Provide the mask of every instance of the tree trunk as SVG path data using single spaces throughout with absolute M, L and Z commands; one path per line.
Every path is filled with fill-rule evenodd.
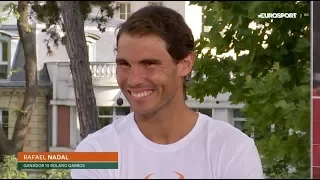
M 66 36 L 66 48 L 70 61 L 70 67 L 72 75 L 73 82 L 76 101 L 76 105 L 78 113 L 80 124 L 80 134 L 82 139 L 86 137 L 87 135 L 96 131 L 100 128 L 100 124 L 98 120 L 98 112 L 96 104 L 96 101 L 93 89 L 91 72 L 89 68 L 89 60 L 84 29 L 84 20 L 80 12 L 80 7 L 77 1 L 60 1 L 61 9 Z
M 25 80 L 25 88 L 24 99 L 23 104 L 21 108 L 17 113 L 17 118 L 15 123 L 13 135 L 11 140 L 9 141 L 4 132 L 2 128 L 0 128 L 0 145 L 1 153 L 6 154 L 4 155 L 15 154 L 15 155 L 19 152 L 23 151 L 24 142 L 29 122 L 30 122 L 34 107 L 36 103 L 37 89 L 37 61 L 35 41 L 34 33 L 32 31 L 28 22 L 28 1 L 18 1 L 18 12 L 20 16 L 17 22 L 18 29 L 20 38 L 24 51 L 25 63 L 24 67 L 26 79 Z
M 4 161 L 3 160 L 3 155 L 9 154 L 7 153 L 9 148 L 8 147 L 10 144 L 10 142 L 7 137 L 2 127 L 0 125 L 0 162 Z
M 24 52 L 25 62 L 24 68 L 25 70 L 25 78 L 26 76 L 25 83 L 26 81 L 25 88 L 24 101 L 22 106 L 21 111 L 18 112 L 14 130 L 13 134 L 12 143 L 16 152 L 22 151 L 26 132 L 27 128 L 32 116 L 33 110 L 36 104 L 37 90 L 37 60 L 36 51 L 35 36 L 28 21 L 29 17 L 28 16 L 28 7 L 29 9 L 28 1 L 18 1 L 18 10 L 20 17 L 17 22 L 20 39 L 21 40 Z

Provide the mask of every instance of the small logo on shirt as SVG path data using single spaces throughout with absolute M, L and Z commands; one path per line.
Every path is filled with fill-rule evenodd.
M 178 175 L 179 178 L 177 179 L 185 179 L 184 175 L 178 172 L 172 171 L 174 173 L 177 175 Z M 152 173 L 148 175 L 143 179 L 150 179 L 151 176 L 155 174 L 156 173 Z

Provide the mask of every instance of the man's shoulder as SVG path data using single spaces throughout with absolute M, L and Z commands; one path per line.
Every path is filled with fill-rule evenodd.
M 77 148 L 78 150 L 81 149 L 85 149 L 88 147 L 94 151 L 103 151 L 114 150 L 119 147 L 119 139 L 124 133 L 128 132 L 127 130 L 129 127 L 131 123 L 127 121 L 130 121 L 130 114 L 128 115 L 120 118 L 116 120 L 110 124 L 93 133 L 90 134 L 80 142 Z
M 208 133 L 208 137 L 211 138 L 213 143 L 216 145 L 217 141 L 222 143 L 223 144 L 227 143 L 231 143 L 234 145 L 241 144 L 252 140 L 253 139 L 246 134 L 241 131 L 237 128 L 233 126 L 229 123 L 221 120 L 217 120 L 205 115 L 202 115 L 202 118 L 205 122 L 205 131 L 203 131 Z
M 225 169 L 225 171 L 222 177 L 233 177 L 239 172 L 236 170 L 243 168 L 244 178 L 248 177 L 251 172 L 246 172 L 256 168 L 255 172 L 259 173 L 258 176 L 262 176 L 261 167 L 261 163 L 260 158 L 254 139 L 249 136 L 230 124 L 230 123 L 218 120 L 215 120 L 209 117 L 205 118 L 206 123 L 205 128 L 202 132 L 206 132 L 206 140 L 208 151 L 211 152 L 213 157 L 218 157 L 215 155 L 219 155 L 218 159 L 221 160 L 219 165 Z M 244 165 L 243 163 L 244 161 L 247 167 L 240 167 Z
M 218 120 L 215 120 L 207 116 L 204 116 L 204 120 L 206 124 L 203 132 L 206 132 L 207 137 L 206 142 L 208 142 L 208 147 L 207 145 L 208 152 L 211 152 L 210 156 L 211 156 L 213 162 L 219 162 L 218 165 L 221 171 L 219 178 L 224 179 L 231 179 L 238 178 L 242 179 L 263 178 L 263 174 L 261 162 L 259 153 L 253 139 L 235 127 L 230 124 L 230 123 Z

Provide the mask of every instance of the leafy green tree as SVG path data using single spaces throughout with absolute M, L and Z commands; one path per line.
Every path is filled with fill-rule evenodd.
M 202 102 L 205 96 L 211 96 L 216 97 L 218 93 L 231 92 L 230 100 L 234 105 L 241 102 L 246 104 L 242 111 L 248 119 L 245 125 L 245 131 L 249 136 L 253 133 L 256 144 L 261 155 L 265 174 L 269 178 L 310 178 L 310 172 L 310 16 L 310 2 L 304 1 L 294 1 L 286 2 L 274 1 L 270 2 L 260 1 L 228 2 L 208 1 L 191 1 L 191 4 L 203 6 L 204 25 L 212 27 L 209 32 L 203 33 L 196 43 L 196 51 L 198 58 L 195 64 L 195 75 L 192 79 L 188 94 Z M 261 13 L 278 13 L 289 12 L 297 13 L 296 18 L 278 18 L 270 19 L 257 17 Z M 230 50 L 234 50 L 235 58 L 222 55 Z

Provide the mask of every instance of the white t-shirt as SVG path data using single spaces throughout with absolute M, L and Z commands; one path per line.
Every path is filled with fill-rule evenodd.
M 75 152 L 119 152 L 119 169 L 82 169 L 72 170 L 71 175 L 73 179 L 130 179 L 134 178 L 139 179 L 170 179 L 198 179 L 202 178 L 209 179 L 263 179 L 264 177 L 260 158 L 257 149 L 253 140 L 236 128 L 225 122 L 213 119 L 205 115 L 200 113 L 196 124 L 190 133 L 176 143 L 165 145 L 157 144 L 149 140 L 142 134 L 134 120 L 134 114 L 131 113 L 125 117 L 120 119 L 90 135 L 82 141 L 81 141 Z

